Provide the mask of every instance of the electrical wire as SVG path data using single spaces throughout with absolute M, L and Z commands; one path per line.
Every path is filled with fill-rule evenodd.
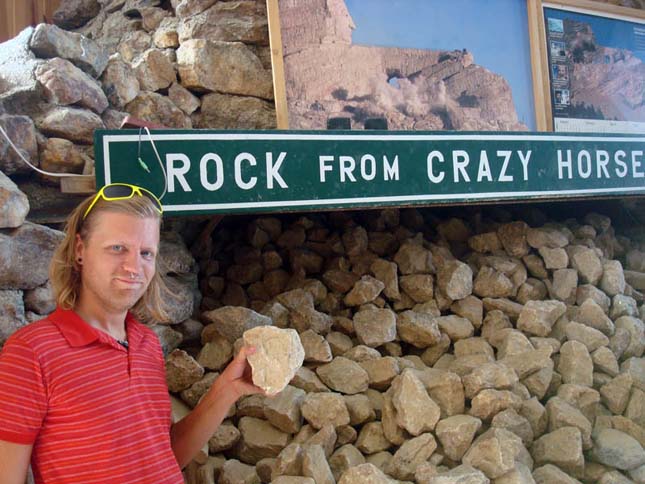
M 0 126 L 0 132 L 5 138 L 13 149 L 18 155 L 20 159 L 35 171 L 44 175 L 56 177 L 86 177 L 91 175 L 76 174 L 70 173 L 55 173 L 46 171 L 39 168 L 34 165 L 26 159 L 20 151 L 15 145 L 1 125 Z

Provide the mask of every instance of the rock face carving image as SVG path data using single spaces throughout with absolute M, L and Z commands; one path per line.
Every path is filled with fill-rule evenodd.
M 567 48 L 567 60 L 572 72 L 571 81 L 571 117 L 628 121 L 645 121 L 645 64 L 629 50 L 604 46 L 599 44 L 590 25 L 580 22 L 565 20 L 565 41 Z
M 518 119 L 509 83 L 502 77 L 477 64 L 473 56 L 466 48 L 450 51 L 357 45 L 352 42 L 352 33 L 355 25 L 344 0 L 312 0 L 305 2 L 293 0 L 279 0 L 279 8 L 289 122 L 291 129 L 324 129 L 330 117 L 350 117 L 354 126 L 362 126 L 365 119 L 372 117 L 386 118 L 390 130 L 528 130 Z

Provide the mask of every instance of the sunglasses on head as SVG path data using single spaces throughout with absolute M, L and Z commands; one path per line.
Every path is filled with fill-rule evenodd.
M 157 211 L 161 214 L 164 212 L 160 201 L 153 193 L 146 189 L 138 186 L 124 183 L 114 183 L 103 186 L 97 193 L 91 203 L 83 215 L 83 219 L 85 219 L 91 210 L 101 197 L 105 201 L 125 200 L 131 198 L 136 195 L 148 198 L 153 204 Z

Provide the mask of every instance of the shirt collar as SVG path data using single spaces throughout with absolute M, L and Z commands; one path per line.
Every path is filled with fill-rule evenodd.
M 48 317 L 58 328 L 61 333 L 72 347 L 79 347 L 88 345 L 98 340 L 105 340 L 108 335 L 102 331 L 93 327 L 85 321 L 73 310 L 67 310 L 57 307 L 55 311 Z M 143 338 L 144 334 L 141 323 L 140 324 L 129 311 L 125 317 L 126 330 L 129 346 L 134 348 Z

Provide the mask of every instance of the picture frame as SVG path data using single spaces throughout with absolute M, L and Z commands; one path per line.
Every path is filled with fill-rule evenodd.
M 645 11 L 586 0 L 528 0 L 529 28 L 533 66 L 537 128 L 544 131 L 573 132 L 590 132 L 645 133 L 645 28 Z
M 267 0 L 269 30 L 274 82 L 278 129 L 331 129 L 333 120 L 348 118 L 352 129 L 374 126 L 397 130 L 534 131 L 537 125 L 532 74 L 533 70 L 528 29 L 528 5 L 526 0 L 497 0 L 493 2 L 426 0 L 369 0 Z M 505 25 L 491 34 L 491 29 L 480 27 L 488 22 Z

